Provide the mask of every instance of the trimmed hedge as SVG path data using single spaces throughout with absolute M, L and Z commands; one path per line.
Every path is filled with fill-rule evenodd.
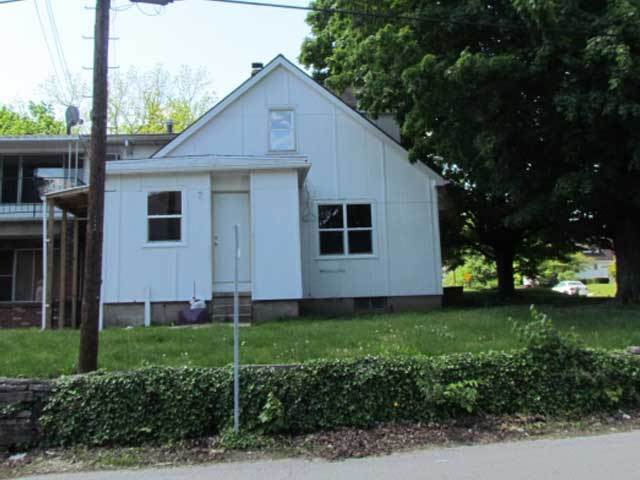
M 318 361 L 285 368 L 244 368 L 241 372 L 241 424 L 245 431 L 292 434 L 329 429 L 341 426 L 368 427 L 381 422 L 396 421 L 419 422 L 444 419 L 467 414 L 487 414 L 502 415 L 518 413 L 571 416 L 640 405 L 640 363 L 635 357 L 585 349 L 563 338 L 546 333 L 540 338 L 530 338 L 528 348 L 508 353 L 462 354 L 435 358 L 403 359 L 367 358 L 351 361 Z M 214 434 L 229 426 L 232 412 L 232 377 L 230 369 L 172 368 L 148 368 L 126 373 L 103 373 L 59 379 L 41 418 L 44 433 L 48 444 L 121 445 L 171 441 Z

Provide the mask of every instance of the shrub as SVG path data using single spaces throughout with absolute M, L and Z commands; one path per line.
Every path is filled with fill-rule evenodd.
M 245 433 L 297 434 L 341 427 L 369 427 L 381 422 L 396 421 L 422 422 L 472 414 L 504 415 L 518 413 L 541 414 L 553 416 L 576 416 L 594 412 L 640 405 L 640 364 L 635 357 L 585 349 L 573 339 L 557 332 L 547 318 L 532 311 L 532 322 L 515 327 L 527 345 L 519 351 L 453 355 L 430 358 L 368 358 L 344 361 L 317 361 L 284 368 L 243 368 L 241 372 L 241 425 Z M 230 369 L 170 368 L 148 368 L 137 371 L 111 374 L 101 373 L 58 380 L 41 420 L 46 439 L 50 444 L 131 445 L 147 442 L 165 442 L 229 431 L 232 414 L 232 377 Z

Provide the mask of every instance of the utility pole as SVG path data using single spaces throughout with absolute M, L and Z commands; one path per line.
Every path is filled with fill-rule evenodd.
M 84 279 L 84 285 L 81 308 L 81 323 L 78 373 L 86 373 L 96 370 L 98 366 L 99 326 L 100 301 L 102 274 L 103 221 L 104 213 L 105 169 L 107 131 L 107 89 L 110 0 L 96 0 L 96 10 L 94 38 L 93 87 L 93 100 L 91 116 L 92 121 L 90 147 L 90 181 L 88 195 L 88 212 L 87 216 Z

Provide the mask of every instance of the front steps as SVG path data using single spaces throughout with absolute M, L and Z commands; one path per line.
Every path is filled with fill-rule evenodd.
M 211 318 L 212 322 L 233 322 L 233 308 L 234 300 L 233 293 L 214 293 L 211 303 Z M 253 314 L 252 309 L 252 299 L 250 293 L 239 293 L 239 323 L 251 323 Z

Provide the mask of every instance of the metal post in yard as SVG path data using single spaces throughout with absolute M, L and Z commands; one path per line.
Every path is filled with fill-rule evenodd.
M 234 227 L 234 309 L 233 313 L 234 343 L 234 364 L 233 368 L 234 386 L 234 432 L 239 433 L 239 373 L 239 304 L 238 281 L 238 275 L 240 251 L 239 246 L 239 226 L 237 223 Z
M 48 250 L 47 245 L 49 232 L 47 230 L 48 223 L 47 212 L 47 201 L 45 196 L 43 194 L 42 228 L 43 232 L 42 253 L 42 269 L 43 273 L 42 277 L 41 296 L 42 311 L 41 326 L 41 330 L 45 330 L 47 326 L 47 276 L 48 274 L 47 269 L 48 261 L 47 256 Z

